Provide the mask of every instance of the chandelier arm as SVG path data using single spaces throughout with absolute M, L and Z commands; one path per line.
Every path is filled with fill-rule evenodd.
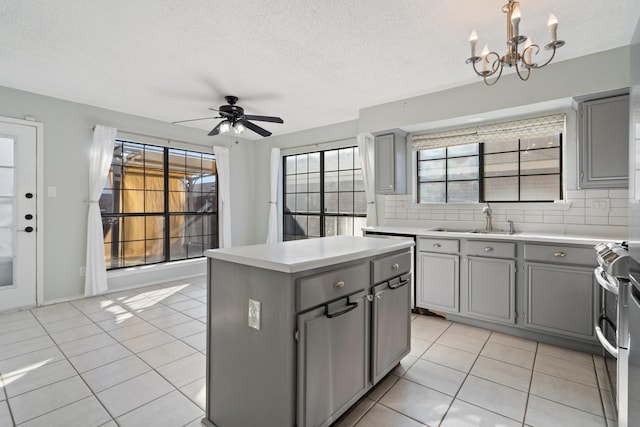
M 517 74 L 521 80 L 526 81 L 529 79 L 531 71 L 531 68 L 526 66 L 524 67 L 527 71 L 527 72 L 523 77 L 523 73 L 521 73 L 521 68 L 518 64 L 517 61 L 515 65 L 515 66 Z
M 556 51 L 556 46 L 552 45 L 551 50 L 552 48 L 552 51 L 551 55 L 548 60 L 544 63 L 540 65 L 531 65 L 530 68 L 537 68 L 535 69 L 541 68 L 549 64 L 553 59 L 555 55 Z M 536 52 L 536 56 L 537 54 L 539 52 Z
M 471 61 L 473 69 L 478 76 L 483 77 L 483 76 L 482 72 L 478 71 L 476 67 L 476 63 L 481 61 L 483 59 L 479 57 L 480 59 L 480 61 L 474 61 L 476 60 Z
M 494 71 L 490 74 L 483 76 L 484 83 L 488 86 L 494 85 L 500 78 L 504 67 L 503 66 L 500 62 L 500 66 Z M 499 70 L 499 74 L 491 81 L 488 80 L 487 77 L 491 77 L 498 70 Z

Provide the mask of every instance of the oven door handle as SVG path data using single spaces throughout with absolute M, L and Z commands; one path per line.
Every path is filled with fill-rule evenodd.
M 594 274 L 599 285 L 606 289 L 608 291 L 612 293 L 617 296 L 619 294 L 618 290 L 618 286 L 613 285 L 608 279 L 608 275 L 603 269 L 599 266 L 594 269 Z
M 606 351 L 610 354 L 617 359 L 618 357 L 618 348 L 614 347 L 605 337 L 600 325 L 602 321 L 608 321 L 605 315 L 600 315 L 595 325 L 595 332 L 598 339 L 601 344 Z

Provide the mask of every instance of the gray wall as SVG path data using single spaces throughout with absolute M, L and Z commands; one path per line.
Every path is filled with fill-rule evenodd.
M 80 272 L 85 263 L 88 186 L 88 167 L 89 149 L 92 138 L 91 126 L 97 124 L 108 125 L 126 131 L 182 141 L 204 146 L 222 145 L 230 147 L 232 216 L 235 220 L 232 232 L 234 244 L 238 245 L 251 243 L 255 234 L 249 215 L 254 186 L 252 142 L 225 137 L 207 137 L 205 132 L 195 129 L 47 97 L 0 86 L 0 116 L 22 119 L 26 116 L 31 116 L 44 124 L 44 194 L 38 194 L 38 203 L 44 203 L 44 218 L 39 218 L 39 228 L 44 234 L 44 301 L 54 301 L 84 294 L 84 279 Z M 57 187 L 57 198 L 46 197 L 46 189 L 49 185 Z

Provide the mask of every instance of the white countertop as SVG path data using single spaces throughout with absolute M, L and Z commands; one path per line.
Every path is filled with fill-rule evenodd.
M 415 244 L 409 240 L 384 239 L 350 236 L 335 236 L 330 237 L 255 245 L 209 250 L 205 251 L 206 257 L 287 273 L 293 273 L 355 260 L 378 255 L 411 247 Z
M 528 241 L 547 243 L 574 244 L 594 245 L 599 242 L 618 242 L 626 239 L 622 238 L 610 238 L 599 236 L 573 235 L 565 234 L 556 234 L 537 232 L 517 232 L 513 234 L 474 233 L 468 232 L 435 231 L 434 228 L 407 227 L 401 226 L 378 226 L 376 227 L 364 227 L 362 230 L 388 234 L 396 234 L 415 235 L 416 237 L 461 238 L 480 240 L 485 239 L 493 240 Z M 455 228 L 464 229 L 463 225 Z

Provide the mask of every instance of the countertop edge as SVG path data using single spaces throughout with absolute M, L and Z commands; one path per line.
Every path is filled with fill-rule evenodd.
M 463 238 L 471 240 L 495 240 L 518 241 L 525 241 L 545 243 L 551 243 L 585 245 L 594 245 L 600 242 L 618 242 L 626 239 L 624 237 L 584 236 L 549 234 L 530 232 L 517 232 L 514 234 L 500 234 L 461 232 L 443 231 L 434 231 L 427 228 L 423 229 L 415 227 L 404 227 L 382 226 L 380 227 L 367 227 L 362 229 L 365 231 L 370 231 L 379 233 L 413 235 L 417 237 L 442 238 Z
M 300 261 L 292 262 L 279 261 L 272 258 L 251 256 L 241 253 L 243 247 L 229 248 L 233 251 L 215 250 L 211 250 L 205 251 L 205 255 L 209 258 L 286 273 L 296 273 L 313 269 L 334 265 L 366 258 L 410 248 L 414 246 L 414 242 L 409 240 L 390 240 L 385 240 L 384 246 L 372 247 L 366 247 L 346 253 L 339 253 L 335 255 L 309 259 Z M 266 249 L 269 245 L 252 245 L 247 248 L 261 246 Z

